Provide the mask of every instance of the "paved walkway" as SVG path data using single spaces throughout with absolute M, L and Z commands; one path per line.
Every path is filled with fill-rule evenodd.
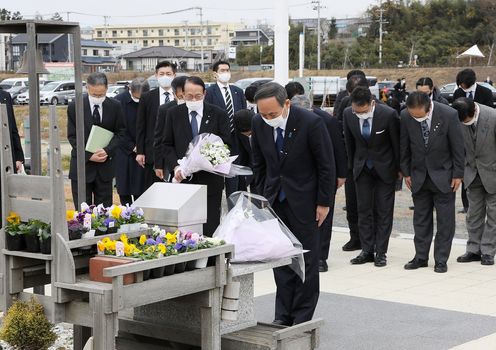
M 446 274 L 433 273 L 433 257 L 429 267 L 413 271 L 405 271 L 402 266 L 414 256 L 412 235 L 400 234 L 391 239 L 388 257 L 388 266 L 379 269 L 370 264 L 353 266 L 348 263 L 358 252 L 342 252 L 341 247 L 348 239 L 347 230 L 335 228 L 332 243 L 329 271 L 321 274 L 321 295 L 316 315 L 327 320 L 322 333 L 321 349 L 417 349 L 428 350 L 455 349 L 459 350 L 496 349 L 496 266 L 483 266 L 479 263 L 459 264 L 455 258 L 465 252 L 465 240 L 455 239 Z M 255 289 L 259 321 L 269 321 L 273 320 L 273 309 L 275 285 L 271 271 L 266 271 L 256 275 Z

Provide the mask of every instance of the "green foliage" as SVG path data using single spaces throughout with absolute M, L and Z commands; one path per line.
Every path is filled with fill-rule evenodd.
M 37 302 L 33 297 L 29 302 L 17 301 L 9 309 L 4 319 L 2 327 L 0 330 L 0 338 L 8 343 L 16 349 L 29 350 L 46 350 L 53 344 L 57 337 L 52 330 L 53 325 L 49 322 L 44 313 L 43 306 Z
M 20 12 L 16 11 L 17 12 L 12 12 L 4 8 L 0 8 L 0 20 L 4 21 L 13 20 L 21 20 L 22 18 Z

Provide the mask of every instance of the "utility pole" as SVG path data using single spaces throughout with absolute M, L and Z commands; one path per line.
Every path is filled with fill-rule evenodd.
M 318 38 L 317 47 L 317 70 L 320 70 L 321 66 L 321 35 L 320 14 L 320 10 L 325 7 L 323 7 L 320 0 L 319 0 L 312 1 L 312 4 L 316 4 L 313 9 L 313 10 L 317 10 L 317 34 Z
M 204 31 L 203 24 L 203 14 L 202 7 L 198 7 L 200 19 L 200 42 L 201 50 L 200 48 L 201 54 L 201 72 L 204 72 L 204 52 L 203 33 L 203 29 Z
M 382 50 L 383 34 L 387 34 L 387 31 L 383 31 L 383 24 L 387 24 L 388 22 L 383 20 L 383 12 L 385 11 L 382 7 L 382 0 L 380 2 L 380 6 L 379 13 L 380 11 L 379 28 L 379 64 L 382 64 Z

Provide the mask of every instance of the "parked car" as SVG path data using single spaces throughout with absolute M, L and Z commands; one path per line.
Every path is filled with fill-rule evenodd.
M 75 83 L 72 81 L 60 81 L 56 82 L 48 83 L 40 89 L 40 104 L 49 104 L 56 105 L 60 103 L 64 102 L 64 98 L 70 94 L 75 92 Z
M 27 87 L 26 87 L 24 92 L 20 93 L 16 98 L 14 101 L 14 103 L 22 105 L 27 104 L 29 104 L 29 91 Z
M 493 97 L 493 106 L 496 107 L 496 88 L 488 83 L 486 82 L 478 82 L 478 84 L 487 88 L 491 90 Z
M 119 94 L 125 91 L 127 91 L 127 87 L 124 85 L 109 85 L 107 91 L 106 96 L 110 98 L 114 98 L 115 97 Z
M 235 82 L 234 85 L 238 86 L 240 88 L 244 91 L 248 86 L 255 82 L 262 81 L 269 82 L 273 80 L 272 78 L 267 78 L 259 77 L 257 78 L 249 78 L 241 79 Z
M 30 87 L 24 86 L 22 87 L 21 87 L 12 92 L 12 89 L 10 93 L 14 104 L 20 104 L 18 101 L 19 94 L 20 95 L 27 93 Z
M 19 90 L 23 87 L 27 87 L 29 85 L 28 82 L 28 78 L 9 78 L 2 80 L 0 83 L 0 88 L 5 91 L 11 93 L 14 91 Z

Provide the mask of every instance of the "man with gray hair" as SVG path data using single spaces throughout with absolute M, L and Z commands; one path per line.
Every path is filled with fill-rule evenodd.
M 136 155 L 136 125 L 139 102 L 142 92 L 145 79 L 140 77 L 134 79 L 129 86 L 129 91 L 125 91 L 114 98 L 120 102 L 123 111 L 124 117 L 125 130 L 122 142 L 115 155 L 114 164 L 116 170 L 115 174 L 117 191 L 122 205 L 130 204 L 144 192 L 144 169 L 135 161 Z
M 79 203 L 85 202 L 89 205 L 94 204 L 102 204 L 109 207 L 112 203 L 112 182 L 114 175 L 112 159 L 119 147 L 125 131 L 124 119 L 121 106 L 118 101 L 106 97 L 108 84 L 106 75 L 102 73 L 91 73 L 87 79 L 87 88 L 88 94 L 83 97 L 84 123 L 84 143 L 87 143 L 91 129 L 96 126 L 106 129 L 114 134 L 109 144 L 93 153 L 87 151 L 85 156 L 86 184 L 86 194 L 79 194 L 77 190 L 76 120 L 75 109 L 75 102 L 70 103 L 67 110 L 68 120 L 67 131 L 68 139 L 72 147 L 69 175 L 71 181 L 72 191 L 75 208 L 79 208 Z
M 329 212 L 329 204 L 331 200 L 331 182 L 335 175 L 334 164 L 328 160 L 332 158 L 332 145 L 328 135 L 322 131 L 324 127 L 322 119 L 313 113 L 302 108 L 291 106 L 284 87 L 276 83 L 267 83 L 259 88 L 255 96 L 259 114 L 254 117 L 252 124 L 253 169 L 257 191 L 267 199 L 279 217 L 288 227 L 308 251 L 305 255 L 305 279 L 304 283 L 288 266 L 273 269 L 277 288 L 274 323 L 289 326 L 307 321 L 312 319 L 319 298 L 319 276 L 318 267 L 320 240 L 318 227 L 321 226 Z
M 469 204 L 466 222 L 468 237 L 466 253 L 458 257 L 457 261 L 461 263 L 480 261 L 482 265 L 494 265 L 494 256 L 496 252 L 496 129 L 496 110 L 476 102 L 470 98 L 460 97 L 451 106 L 458 111 L 465 147 L 465 158 L 464 181 L 467 191 Z

